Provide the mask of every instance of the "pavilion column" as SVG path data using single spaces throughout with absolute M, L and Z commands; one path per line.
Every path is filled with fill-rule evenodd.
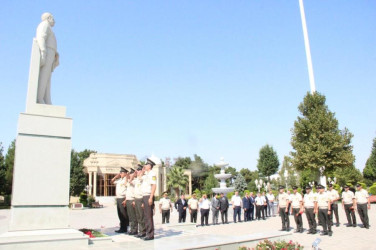
M 94 178 L 93 189 L 93 196 L 96 197 L 97 191 L 97 173 L 95 170 L 94 174 Z
M 92 184 L 92 172 L 88 172 L 89 174 L 89 187 L 90 187 L 88 191 L 90 196 L 92 193 L 92 188 L 91 190 Z

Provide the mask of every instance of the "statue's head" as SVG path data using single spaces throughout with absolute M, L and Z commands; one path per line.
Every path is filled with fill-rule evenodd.
M 43 21 L 47 20 L 51 27 L 53 27 L 55 23 L 55 22 L 54 18 L 52 14 L 48 12 L 46 12 L 42 14 L 41 19 Z

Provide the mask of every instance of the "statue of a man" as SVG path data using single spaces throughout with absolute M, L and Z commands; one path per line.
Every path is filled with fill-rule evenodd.
M 37 103 L 44 104 L 52 104 L 51 101 L 50 88 L 51 90 L 51 75 L 53 71 L 59 64 L 59 55 L 57 51 L 57 43 L 55 35 L 51 28 L 55 25 L 55 21 L 53 15 L 50 13 L 45 13 L 41 15 L 42 22 L 37 26 L 36 38 L 39 46 L 40 52 L 40 69 L 38 83 L 37 99 Z

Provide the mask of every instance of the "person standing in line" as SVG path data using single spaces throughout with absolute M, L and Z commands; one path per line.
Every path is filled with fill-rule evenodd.
M 256 210 L 256 217 L 259 221 L 261 218 L 261 214 L 262 212 L 262 217 L 264 221 L 265 219 L 265 213 L 264 215 L 265 210 L 264 207 L 266 203 L 265 197 L 263 195 L 262 197 L 260 193 L 257 193 L 257 197 L 255 198 Z
M 175 208 L 179 213 L 179 217 L 178 222 L 181 223 L 185 223 L 186 217 L 186 210 L 188 206 L 188 204 L 185 198 L 184 194 L 181 194 L 181 195 L 180 199 L 177 200 L 175 204 Z
M 288 211 L 288 215 L 291 215 L 291 193 L 289 189 L 287 192 L 288 197 L 289 196 Z
M 297 232 L 303 233 L 303 227 L 302 214 L 303 210 L 302 201 L 303 203 L 302 195 L 298 192 L 297 191 L 297 186 L 293 186 L 293 194 L 289 197 L 291 198 L 292 214 L 294 217 L 296 225 L 296 228 L 295 233 L 299 233 Z
M 250 219 L 251 221 L 255 219 L 254 215 L 255 205 L 256 207 L 255 202 L 255 198 L 253 192 L 251 192 L 249 197 L 250 203 Z
M 126 204 L 126 208 L 130 224 L 130 230 L 129 235 L 138 235 L 138 224 L 136 216 L 135 205 L 134 185 L 133 180 L 135 176 L 135 171 L 131 166 L 129 176 L 127 176 L 127 181 L 126 200 L 125 198 Z
M 159 204 L 159 208 L 160 212 L 162 215 L 162 224 L 169 223 L 170 215 L 170 209 L 172 212 L 172 205 L 171 201 L 168 196 L 166 191 L 163 194 L 163 198 L 160 199 Z
M 205 225 L 208 226 L 208 222 L 209 214 L 210 204 L 211 206 L 209 199 L 207 199 L 207 195 L 205 194 L 204 194 L 203 195 L 199 202 L 200 202 L 200 206 L 201 222 L 201 226 L 204 226 L 204 222 L 205 220 Z
M 320 185 L 318 185 L 319 194 L 318 194 L 317 198 L 318 200 L 316 210 L 316 214 L 318 210 L 318 214 L 323 228 L 323 234 L 322 232 L 321 236 L 326 235 L 332 236 L 333 233 L 331 229 L 331 224 L 329 218 L 329 217 L 331 213 L 330 207 L 331 203 L 330 196 L 327 192 L 325 192 L 324 186 Z
M 191 223 L 197 223 L 197 217 L 198 205 L 198 201 L 196 197 L 196 196 L 195 192 L 192 196 L 193 197 L 188 200 L 188 206 L 190 215 Z
M 313 192 L 311 186 L 307 186 L 306 189 L 306 193 L 304 196 L 303 204 L 305 213 L 306 213 L 307 220 L 309 224 L 309 230 L 307 234 L 316 234 L 317 232 L 317 225 L 315 217 L 315 208 L 317 205 L 317 194 Z
M 333 188 L 333 184 L 328 184 L 329 190 L 327 191 L 330 196 L 331 202 L 332 200 L 331 207 L 331 212 L 330 219 L 332 227 L 333 225 L 333 216 L 337 217 L 336 218 L 336 226 L 339 227 L 339 223 L 338 206 L 337 201 L 340 199 L 340 195 L 339 197 L 338 191 Z
M 348 222 L 347 227 L 352 227 L 350 226 L 356 227 L 356 219 L 355 215 L 356 203 L 355 197 L 353 192 L 349 190 L 349 186 L 347 185 L 344 186 L 345 190 L 346 191 L 342 192 L 342 204 L 343 208 L 345 211 Z
M 220 196 L 220 205 L 221 219 L 223 224 L 228 224 L 228 213 L 229 203 L 228 198 L 223 194 L 225 193 L 221 193 Z
M 290 229 L 290 224 L 288 212 L 289 204 L 290 203 L 289 200 L 290 198 L 288 194 L 284 192 L 284 186 L 280 186 L 279 189 L 279 194 L 277 199 L 278 203 L 278 211 L 282 221 L 282 230 L 280 231 L 289 231 Z
M 264 211 L 265 217 L 269 217 L 267 215 L 267 211 L 268 207 L 267 209 L 268 200 L 267 195 L 266 197 L 265 192 L 262 192 L 261 197 L 266 201 L 263 207 Z
M 358 212 L 361 220 L 363 224 L 364 228 L 369 229 L 369 222 L 368 213 L 367 209 L 371 209 L 369 195 L 367 191 L 362 188 L 361 184 L 356 184 L 357 190 L 355 194 L 355 198 L 357 205 Z
M 269 216 L 273 216 L 273 217 L 275 216 L 274 209 L 274 203 L 275 197 L 271 189 L 268 194 L 266 196 L 268 200 L 268 210 Z
M 142 238 L 146 236 L 145 226 L 143 198 L 142 187 L 141 189 L 142 178 L 144 174 L 143 170 L 143 166 L 140 164 L 138 164 L 138 167 L 136 172 L 136 176 L 133 180 L 134 186 L 135 206 L 136 215 L 138 224 L 138 235 L 135 235 L 135 237 Z
M 142 182 L 143 199 L 144 211 L 145 226 L 146 230 L 146 237 L 143 239 L 147 241 L 155 239 L 154 238 L 154 225 L 153 216 L 154 210 L 153 212 L 154 206 L 154 195 L 156 188 L 156 176 L 154 171 L 152 170 L 155 164 L 155 162 L 148 158 L 147 161 L 146 165 L 144 166 L 145 172 Z
M 115 177 L 111 179 L 111 183 L 116 185 L 116 193 L 117 211 L 120 222 L 120 229 L 115 231 L 117 233 L 127 233 L 128 228 L 129 224 L 129 220 L 124 201 L 126 197 L 126 189 L 127 191 L 126 184 L 127 184 L 126 173 L 128 172 L 125 168 L 121 167 L 120 169 L 120 173 L 115 176 Z
M 212 218 L 212 224 L 214 225 L 218 224 L 219 211 L 220 205 L 219 198 L 218 200 L 217 194 L 213 194 L 213 197 L 211 202 Z
M 235 191 L 235 194 L 232 196 L 231 201 L 234 212 L 233 217 L 234 223 L 236 223 L 236 216 L 238 216 L 238 221 L 241 222 L 241 213 L 242 201 L 240 196 L 239 195 L 238 191 Z
M 244 219 L 245 223 L 246 221 L 250 221 L 250 207 L 251 205 L 249 196 L 248 191 L 243 198 L 242 200 L 244 213 Z

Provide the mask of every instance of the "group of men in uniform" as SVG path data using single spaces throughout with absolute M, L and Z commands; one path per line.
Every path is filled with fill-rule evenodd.
M 336 219 L 336 226 L 339 227 L 338 206 L 337 202 L 340 198 L 338 192 L 334 189 L 332 184 L 329 184 L 329 189 L 325 192 L 325 187 L 321 185 L 315 186 L 319 193 L 314 193 L 311 186 L 306 186 L 306 192 L 303 197 L 298 191 L 296 186 L 293 187 L 293 194 L 287 194 L 284 190 L 284 186 L 279 186 L 279 194 L 277 198 L 278 202 L 278 209 L 282 222 L 282 231 L 289 231 L 290 227 L 289 214 L 291 213 L 294 217 L 296 228 L 295 232 L 304 233 L 302 215 L 305 211 L 309 227 L 308 234 L 317 234 L 317 224 L 321 225 L 323 228 L 321 235 L 327 235 L 332 236 L 333 232 L 332 230 L 334 215 Z M 364 228 L 369 229 L 368 209 L 370 209 L 370 202 L 368 192 L 362 188 L 361 184 L 356 184 L 357 190 L 355 194 L 349 190 L 349 186 L 345 185 L 342 194 L 342 206 L 345 211 L 348 222 L 347 227 L 356 227 L 356 222 L 355 211 L 358 210 L 360 218 L 361 218 Z M 316 215 L 318 215 L 318 224 L 316 221 Z
M 154 223 L 153 219 L 154 203 L 154 195 L 156 188 L 156 176 L 152 169 L 155 164 L 155 162 L 148 158 L 145 165 L 138 164 L 137 170 L 131 167 L 129 171 L 122 167 L 119 174 L 114 177 L 111 182 L 116 184 L 116 194 L 117 210 L 120 223 L 120 229 L 115 231 L 117 233 L 126 233 L 145 240 L 154 240 Z M 128 225 L 130 229 L 128 232 Z

